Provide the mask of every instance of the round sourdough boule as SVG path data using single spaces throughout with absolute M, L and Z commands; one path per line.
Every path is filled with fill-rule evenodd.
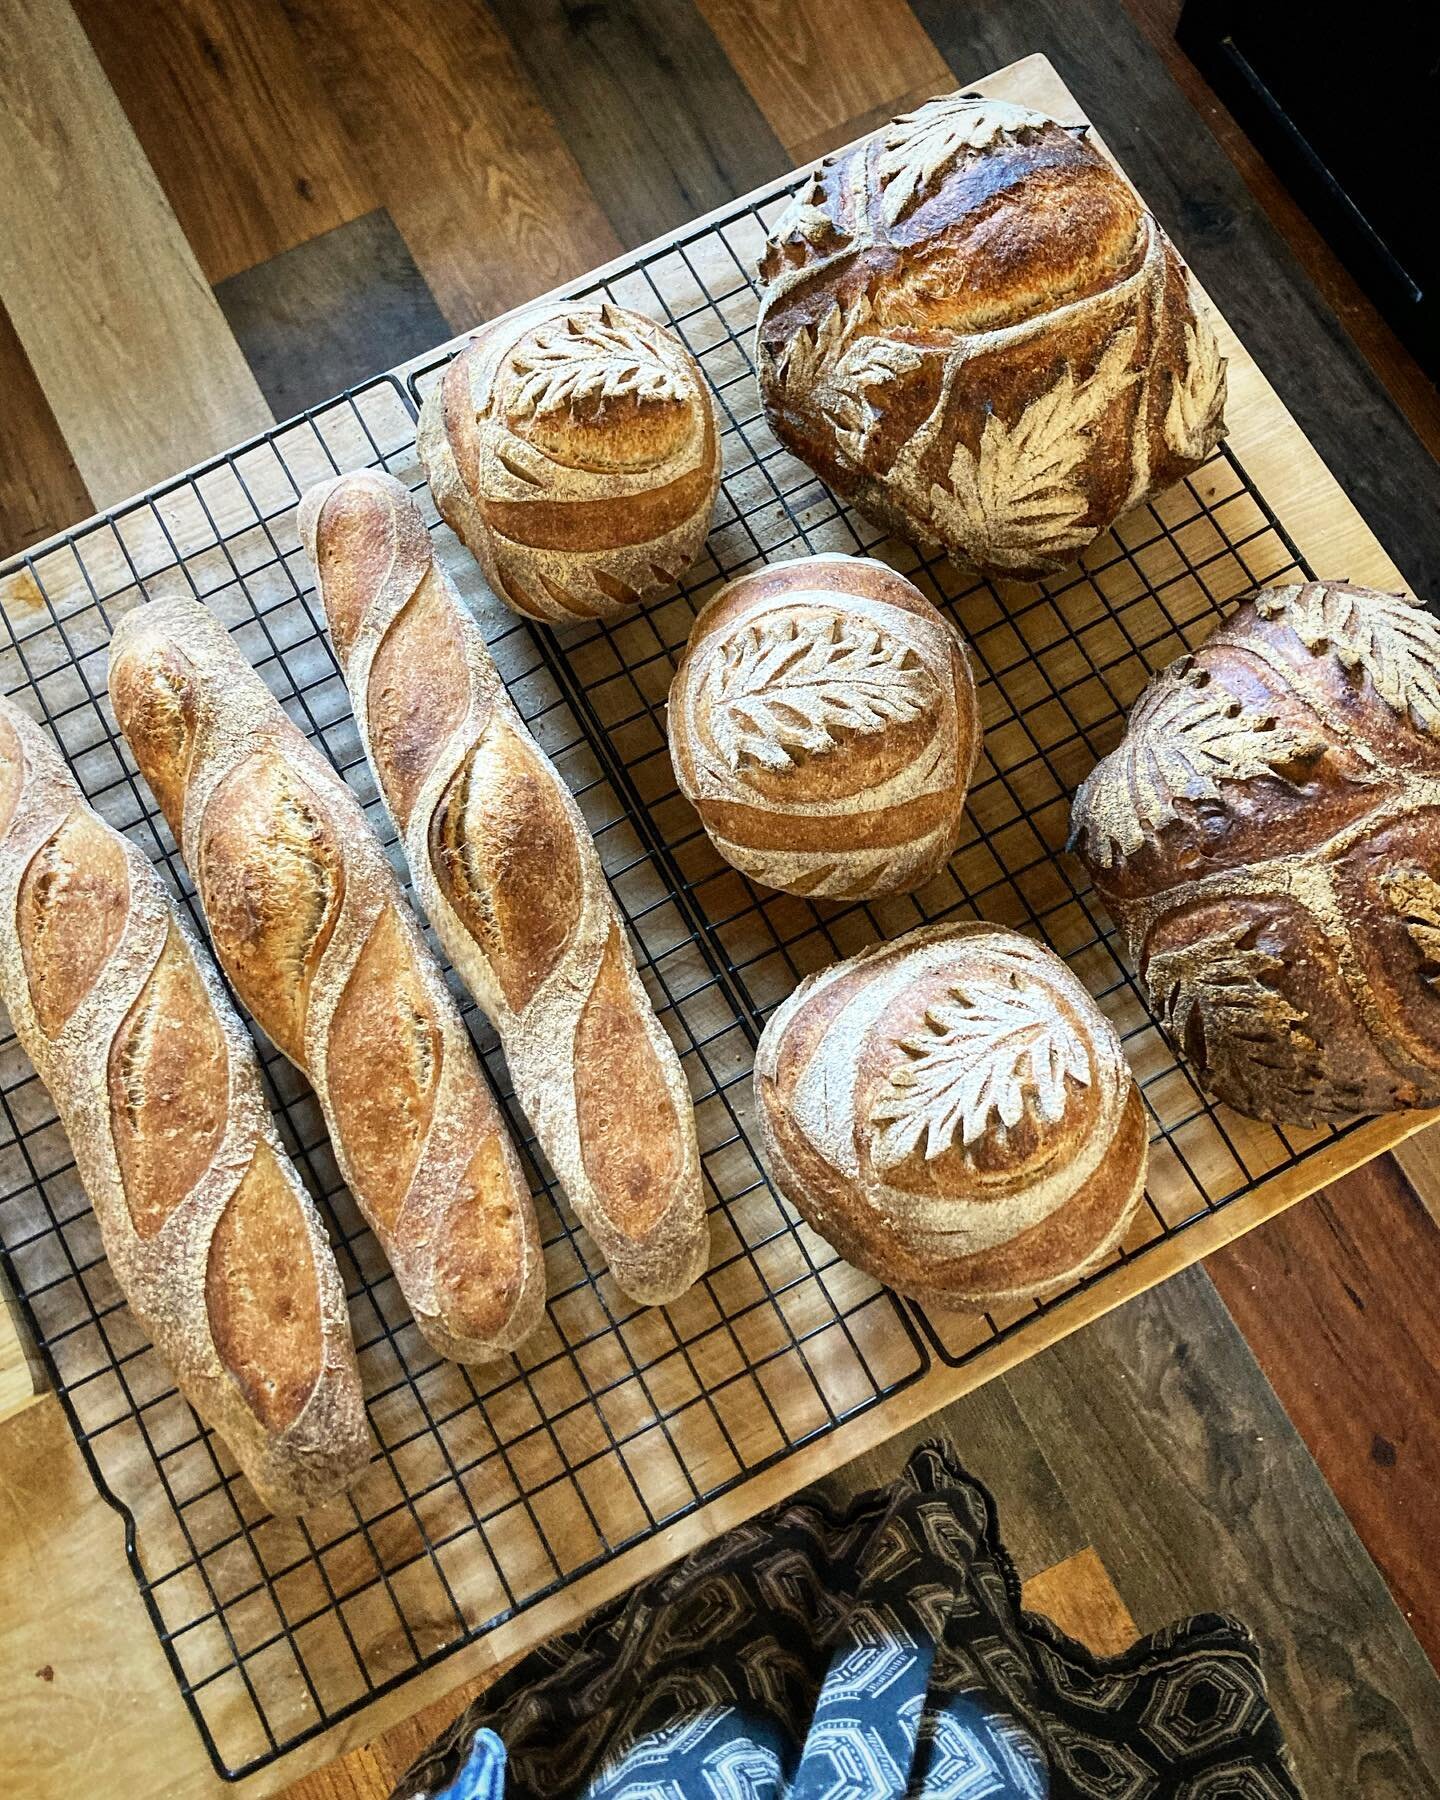
M 1143 1193 L 1148 1143 L 1145 1110 L 1116 1034 L 1077 979 L 1052 952 L 1005 928 L 959 923 L 924 927 L 807 978 L 769 1020 L 756 1053 L 754 1077 L 762 1150 L 778 1189 L 844 1257 L 892 1288 L 928 1305 L 982 1309 L 1056 1288 L 1078 1278 L 1117 1246 Z
M 798 894 L 863 899 L 919 887 L 943 865 L 958 838 L 965 797 L 982 741 L 973 678 L 958 633 L 912 583 L 879 561 L 829 554 L 764 566 L 722 587 L 699 613 L 670 689 L 668 728 L 676 779 L 721 855 L 757 882 Z
M 587 618 L 620 619 L 676 582 L 701 552 L 721 478 L 719 436 L 711 393 L 695 360 L 679 340 L 645 316 L 605 302 L 543 302 L 478 330 L 425 399 L 418 428 L 418 447 L 438 510 L 475 556 L 495 594 L 525 616 L 555 623 Z
M 1224 431 L 1225 363 L 1210 325 L 1192 304 L 1186 271 L 1154 218 L 1085 136 L 1026 106 L 952 94 L 931 102 L 823 161 L 776 223 L 762 261 L 756 361 L 765 412 L 780 441 L 882 526 L 996 576 L 1029 577 L 1062 569 L 1119 516 L 1202 464 Z
M 1265 589 L 1243 604 L 1207 642 L 1151 682 L 1132 711 L 1124 740 L 1089 775 L 1074 798 L 1072 839 L 1149 989 L 1156 1011 L 1212 1093 L 1251 1116 L 1294 1125 L 1440 1103 L 1440 624 L 1417 602 L 1339 581 Z

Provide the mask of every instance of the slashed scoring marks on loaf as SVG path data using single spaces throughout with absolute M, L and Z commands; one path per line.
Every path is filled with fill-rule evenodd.
M 1133 711 L 1125 739 L 1084 782 L 1084 826 L 1091 856 L 1104 867 L 1112 866 L 1120 855 L 1135 855 L 1152 836 L 1178 820 L 1177 802 L 1222 801 L 1221 783 L 1240 783 L 1267 776 L 1283 781 L 1315 763 L 1327 748 L 1322 734 L 1282 725 L 1272 716 L 1245 711 L 1240 702 L 1190 657 L 1182 657 L 1148 686 Z
M 987 411 L 976 453 L 957 440 L 948 472 L 948 487 L 932 482 L 929 491 L 930 512 L 943 536 L 1004 568 L 1027 569 L 1040 554 L 1050 557 L 1081 548 L 1095 533 L 1087 518 L 1091 502 L 1080 472 L 1093 447 L 1092 429 L 1140 376 L 1133 364 L 1139 334 L 1132 323 L 1112 335 L 1090 376 L 1077 382 L 1074 364 L 1067 362 L 1053 385 L 1027 404 L 1013 424 L 1006 424 L 995 411 Z M 895 479 L 923 483 L 922 467 L 912 460 L 915 447 L 929 442 L 928 421 L 894 463 Z M 948 406 L 948 396 L 942 393 L 936 413 Z
M 1165 440 L 1177 455 L 1189 461 L 1202 462 L 1222 433 L 1227 389 L 1226 361 L 1221 354 L 1217 337 L 1206 318 L 1198 314 L 1193 322 L 1187 320 L 1184 331 L 1186 357 L 1183 370 L 1173 375 L 1171 397 L 1165 419 Z
M 129 905 L 129 874 L 121 841 L 92 814 L 76 809 L 34 854 L 22 877 L 17 898 L 17 927 L 32 1005 L 41 1030 L 49 1037 L 56 1036 L 92 986 L 122 936 Z
M 181 835 L 184 798 L 198 715 L 197 672 L 188 657 L 168 640 L 146 645 L 142 635 L 140 644 L 112 653 L 109 681 L 111 696 L 121 728 L 130 742 L 145 744 L 144 774 L 178 842 Z M 132 616 L 141 634 L 145 627 L 144 609 Z
M 1367 591 L 1360 597 L 1340 585 L 1316 582 L 1264 590 L 1256 600 L 1256 611 L 1262 619 L 1283 621 L 1312 653 L 1332 655 L 1351 676 L 1367 676 L 1378 696 L 1393 713 L 1409 718 L 1418 730 L 1440 738 L 1440 633 L 1432 616 L 1415 599 Z
M 992 1113 L 999 1123 L 1001 1139 L 1030 1112 L 1040 1123 L 1056 1124 L 1065 1116 L 1067 1079 L 1087 1087 L 1092 1077 L 1085 1041 L 1049 990 L 1016 970 L 1005 981 L 952 983 L 946 997 L 927 1008 L 923 1033 L 898 1041 L 905 1058 L 890 1074 L 887 1091 L 872 1112 L 872 1122 L 880 1126 L 871 1154 L 877 1168 L 890 1169 L 906 1161 L 922 1146 L 927 1162 L 942 1156 L 957 1141 L 967 1152 L 990 1133 Z
M 781 771 L 808 757 L 825 755 L 850 734 L 869 735 L 922 716 L 938 699 L 932 676 L 911 646 L 868 622 L 834 613 L 796 615 L 782 611 L 765 616 L 725 643 L 721 656 L 712 658 L 707 675 L 708 726 L 718 750 L 734 772 L 748 761 Z
M 216 1350 L 256 1417 L 269 1432 L 281 1432 L 298 1418 L 323 1369 L 324 1333 L 312 1246 L 297 1196 L 280 1171 L 270 1146 L 259 1141 L 247 1171 L 228 1201 L 211 1238 L 205 1278 L 206 1304 Z
M 385 1232 L 394 1231 L 431 1127 L 441 1075 L 443 1039 L 410 939 L 394 904 L 384 904 L 353 966 L 331 1017 L 326 1061 L 346 1071 L 346 1080 L 330 1082 L 330 1101 L 359 1196 Z
M 616 309 L 605 302 L 596 314 L 565 314 L 542 325 L 513 352 L 509 364 L 514 377 L 505 396 L 506 414 L 513 422 L 563 411 L 574 418 L 603 411 L 608 404 L 627 399 L 639 404 L 685 400 L 687 383 L 661 357 L 655 345 L 624 319 Z
M 216 948 L 240 995 L 270 1037 L 299 1067 L 305 1067 L 305 1027 L 311 985 L 340 913 L 344 891 L 344 863 L 333 826 L 320 799 L 279 749 L 267 744 L 234 766 L 212 793 L 200 828 L 197 882 Z M 223 881 L 210 877 L 215 867 L 226 871 Z
M 428 848 L 431 865 L 445 899 L 484 952 L 512 1012 L 521 1013 L 559 961 L 581 914 L 584 880 L 573 828 L 556 786 L 532 743 L 499 713 L 455 773 L 431 816 Z
M 229 1056 L 221 1024 L 189 948 L 171 922 L 159 957 L 111 1042 L 107 1068 L 111 1129 L 126 1205 L 139 1238 L 153 1238 L 210 1165 L 224 1137 L 229 1115 Z
M 470 701 L 470 681 L 462 646 L 432 565 L 378 644 L 370 667 L 367 692 L 368 731 L 374 759 L 399 831 L 404 831 L 417 796 L 444 744 L 464 716 Z M 430 672 L 424 686 L 417 689 L 412 672 L 419 666 Z
M 508 1152 L 498 1130 L 485 1130 L 462 1175 L 462 1193 L 447 1207 L 440 1227 L 435 1256 L 435 1273 L 441 1316 L 456 1325 L 462 1322 L 470 1336 L 484 1339 L 499 1333 L 512 1318 L 523 1281 L 526 1249 L 519 1211 L 507 1201 L 511 1180 Z
M 585 1171 L 603 1199 L 604 1213 L 629 1239 L 643 1239 L 671 1207 L 674 1185 L 682 1173 L 681 1133 L 671 1125 L 662 1129 L 660 1121 L 673 1120 L 674 1107 L 657 1054 L 632 994 L 617 926 L 612 926 L 593 985 L 576 1028 L 574 1052 L 576 1109 Z M 652 1122 L 643 1135 L 633 1127 L 637 1118 Z
M 934 99 L 915 111 L 897 119 L 883 131 L 874 169 L 882 192 L 881 212 L 887 226 L 892 229 L 931 194 L 942 176 L 964 154 L 984 150 L 1004 141 L 1019 142 L 1038 133 L 1050 122 L 1046 116 L 1016 103 L 954 95 Z
M 1386 902 L 1399 917 L 1422 960 L 1421 977 L 1431 989 L 1440 992 L 1440 882 L 1424 870 L 1409 866 L 1382 875 L 1380 886 Z

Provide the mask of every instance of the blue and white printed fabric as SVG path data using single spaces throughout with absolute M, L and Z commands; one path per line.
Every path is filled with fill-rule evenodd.
M 808 1496 L 731 1532 L 520 1664 L 468 1709 L 403 1779 L 394 1800 L 903 1800 L 1284 1800 L 1298 1795 L 1249 1631 L 1233 1620 L 1206 1614 L 1149 1637 L 1118 1658 L 1098 1659 L 1042 1618 L 1025 1613 L 988 1494 L 936 1445 L 924 1446 L 891 1488 L 863 1498 L 839 1519 Z

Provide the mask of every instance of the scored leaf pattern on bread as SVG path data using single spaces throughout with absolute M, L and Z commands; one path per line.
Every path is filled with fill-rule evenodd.
M 1175 372 L 1165 423 L 1165 438 L 1171 450 L 1188 461 L 1202 462 L 1224 433 L 1223 416 L 1227 393 L 1227 365 L 1212 327 L 1198 314 L 1193 322 L 1186 321 L 1184 332 L 1186 357 L 1183 373 Z
M 1411 867 L 1392 872 L 1382 879 L 1382 891 L 1388 904 L 1400 917 L 1411 940 L 1422 957 L 1422 977 L 1431 989 L 1440 991 L 1440 883 L 1425 871 Z
M 1044 558 L 1081 547 L 1095 534 L 1085 520 L 1091 501 L 1081 478 L 1082 467 L 1091 450 L 1093 428 L 1112 404 L 1139 376 L 1130 365 L 1136 345 L 1136 329 L 1132 323 L 1113 335 L 1090 378 L 1077 383 L 1073 365 L 1068 363 L 1051 387 L 1031 401 L 1012 425 L 991 411 L 984 421 L 977 453 L 958 441 L 951 461 L 948 488 L 936 482 L 930 489 L 930 505 L 943 537 L 962 546 L 982 564 L 1023 569 Z
M 1285 781 L 1287 768 L 1316 760 L 1326 749 L 1324 737 L 1279 724 L 1274 718 L 1245 711 L 1238 699 L 1186 657 L 1151 684 L 1134 710 L 1124 740 L 1090 774 L 1077 797 L 1076 817 L 1083 816 L 1091 856 L 1103 867 L 1135 852 L 1179 816 L 1177 802 L 1221 801 L 1221 783 L 1244 782 L 1268 775 Z
M 938 185 L 940 176 L 964 153 L 984 150 L 1005 139 L 1013 141 L 1042 130 L 1049 120 L 1025 107 L 1006 101 L 946 96 L 896 120 L 885 133 L 875 168 L 882 194 L 881 209 L 886 226 L 893 228 Z
M 940 1157 L 957 1142 L 968 1150 L 990 1131 L 992 1114 L 1005 1132 L 1019 1123 L 1029 1107 L 1040 1122 L 1057 1123 L 1065 1113 L 1067 1077 L 1086 1087 L 1091 1081 L 1090 1059 L 1083 1038 L 1044 987 L 1013 973 L 1008 983 L 956 985 L 947 998 L 927 1009 L 924 1033 L 899 1043 L 907 1060 L 890 1074 L 888 1089 L 872 1113 L 872 1122 L 881 1127 L 871 1153 L 877 1169 L 894 1168 L 922 1148 L 926 1161 Z
M 606 305 L 598 317 L 566 315 L 542 325 L 512 356 L 511 367 L 517 379 L 506 404 L 511 419 L 548 416 L 566 410 L 573 416 L 597 412 L 611 402 L 632 397 L 640 403 L 683 400 L 685 393 L 682 377 L 662 357 L 655 345 Z
M 709 719 L 715 746 L 733 771 L 747 761 L 775 770 L 789 769 L 803 756 L 822 755 L 836 747 L 844 734 L 867 734 L 921 717 L 934 698 L 934 684 L 925 666 L 910 646 L 877 628 L 832 616 L 797 620 L 777 616 L 760 621 L 734 639 L 712 666 Z
M 1440 738 L 1440 626 L 1420 603 L 1402 596 L 1369 592 L 1357 594 L 1321 582 L 1267 589 L 1255 602 L 1260 617 L 1285 622 L 1310 652 L 1332 654 L 1346 671 L 1368 677 L 1378 697 L 1397 715 L 1409 718 L 1419 730 Z

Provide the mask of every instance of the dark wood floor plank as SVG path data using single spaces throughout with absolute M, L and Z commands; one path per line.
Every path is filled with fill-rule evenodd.
M 1192 105 L 1199 111 L 1274 226 L 1280 232 L 1350 336 L 1432 456 L 1440 457 L 1440 391 L 1403 345 L 1341 259 L 1176 42 L 1174 32 L 1184 0 L 1124 0 L 1128 8 Z
M 284 419 L 444 341 L 450 331 L 390 216 L 381 208 L 217 285 L 216 296 L 276 417 Z
M 911 0 L 917 15 L 961 83 L 1035 51 L 1047 54 L 1161 219 L 1205 286 L 1406 577 L 1423 595 L 1440 595 L 1440 466 L 1428 456 L 1411 426 L 1375 381 L 1365 360 L 1258 204 L 1198 113 L 1189 104 L 1119 0 L 981 0 L 959 7 L 946 0 Z
M 85 517 L 93 510 L 88 492 L 4 306 L 0 305 L 0 440 L 0 561 Z
M 210 283 L 216 283 L 370 211 L 377 201 L 281 9 L 237 0 L 73 0 L 77 12 Z
M 400 231 L 450 327 L 457 332 L 519 304 L 615 255 L 620 247 L 564 141 L 483 0 L 284 0 L 285 9 L 371 173 L 376 192 Z
M 1440 1232 L 1388 1156 L 1368 1165 L 1215 1254 L 1205 1264 L 1216 1287 L 1432 1661 L 1440 1666 L 1440 1283 Z
M 1206 1275 L 1193 1268 L 1129 1303 L 1004 1377 L 1009 1393 L 1054 1470 L 1068 1505 L 1143 1633 L 1197 1610 L 1221 1610 L 1245 1619 L 1260 1639 L 1272 1696 L 1296 1758 L 1304 1791 L 1317 1797 L 1430 1800 L 1440 1795 L 1440 1682 Z
M 795 164 L 803 163 L 865 129 L 864 121 L 878 112 L 887 117 L 952 84 L 947 66 L 904 0 L 695 0 L 722 47 Z
M 623 245 L 631 247 L 706 212 L 791 168 L 790 158 L 691 0 L 617 0 L 600 6 L 581 0 L 490 0 Z

